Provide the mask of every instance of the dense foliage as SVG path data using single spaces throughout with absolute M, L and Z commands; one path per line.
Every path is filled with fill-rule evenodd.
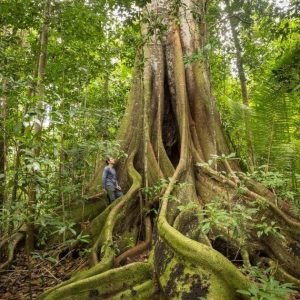
M 143 43 L 140 36 L 141 8 L 147 1 L 21 0 L 2 0 L 0 11 L 1 36 L 0 45 L 0 135 L 0 177 L 1 181 L 0 204 L 0 234 L 6 237 L 19 230 L 22 225 L 33 221 L 37 229 L 36 247 L 41 248 L 57 234 L 59 243 L 67 244 L 78 241 L 88 244 L 89 236 L 84 235 L 68 217 L 68 210 L 76 204 L 85 205 L 84 190 L 100 161 L 109 155 L 121 157 L 128 155 L 121 151 L 116 133 L 125 110 L 131 79 L 131 73 L 136 53 Z M 212 157 L 207 165 L 212 165 L 216 160 L 239 159 L 247 176 L 262 183 L 280 198 L 289 200 L 296 215 L 300 215 L 300 77 L 300 35 L 299 2 L 290 0 L 282 2 L 273 0 L 251 1 L 232 0 L 228 1 L 215 0 L 210 2 L 208 18 L 209 34 L 208 43 L 191 55 L 184 58 L 186 68 L 196 61 L 208 61 L 211 67 L 212 87 L 221 114 L 222 122 L 232 149 L 229 156 Z M 252 228 L 249 221 L 256 210 L 246 210 L 238 205 L 228 214 L 219 198 L 203 207 L 201 229 L 206 235 L 217 223 L 228 223 L 235 229 L 239 239 Z M 282 286 L 269 274 L 260 274 L 255 277 L 269 290 L 267 298 L 278 288 L 277 296 L 291 292 L 291 286 Z M 259 235 L 279 234 L 278 225 L 263 223 L 257 230 Z M 254 286 L 252 290 L 240 290 L 241 294 L 259 297 L 262 292 Z M 155 30 L 164 26 L 157 20 L 142 20 Z M 40 63 L 43 50 L 46 54 L 45 65 L 40 75 Z M 42 35 L 46 24 L 48 37 L 44 49 Z M 246 100 L 241 88 L 243 79 L 248 95 Z M 194 208 L 192 204 L 178 207 L 182 211 Z M 63 214 L 57 214 L 56 207 L 62 207 Z M 155 194 L 166 186 L 161 184 Z M 40 125 L 41 131 L 36 131 L 36 124 Z
M 299 25 L 298 4 L 294 2 L 266 1 L 243 1 L 233 0 L 229 11 L 225 3 L 217 1 L 211 8 L 211 59 L 214 90 L 223 118 L 223 123 L 231 139 L 234 150 L 244 159 L 247 165 L 250 160 L 246 137 L 251 132 L 255 155 L 254 168 L 264 165 L 266 171 L 275 170 L 288 175 L 288 186 L 295 191 L 299 191 L 299 92 Z M 240 43 L 249 96 L 249 107 L 243 104 L 237 68 L 236 50 L 231 32 L 229 19 L 233 19 Z M 251 127 L 246 127 L 246 119 Z
M 2 106 L 1 133 L 3 141 L 3 162 L 5 166 L 1 173 L 1 184 L 3 199 L 1 217 L 1 230 L 14 230 L 28 218 L 27 201 L 30 182 L 37 184 L 37 195 L 35 223 L 47 226 L 47 220 L 52 218 L 51 211 L 59 204 L 79 200 L 84 187 L 95 167 L 96 158 L 103 158 L 113 152 L 118 153 L 118 142 L 113 139 L 126 103 L 126 95 L 129 89 L 131 69 L 134 58 L 134 46 L 137 42 L 138 23 L 134 20 L 138 18 L 138 7 L 131 8 L 127 3 L 109 3 L 77 1 L 51 1 L 45 75 L 43 84 L 45 92 L 42 100 L 35 93 L 37 81 L 37 65 L 40 53 L 40 35 L 44 20 L 45 1 L 1 1 L 1 101 Z M 37 118 L 42 124 L 42 133 L 37 137 L 32 126 Z M 38 146 L 42 150 L 37 157 L 34 152 Z

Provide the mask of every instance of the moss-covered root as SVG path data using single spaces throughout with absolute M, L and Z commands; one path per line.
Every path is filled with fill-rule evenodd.
M 49 295 L 55 294 L 58 290 L 62 289 L 66 289 L 68 288 L 72 289 L 72 284 L 80 280 L 99 274 L 108 270 L 113 266 L 114 252 L 109 248 L 110 244 L 107 235 L 109 236 L 109 231 L 113 229 L 107 226 L 104 226 L 100 235 L 99 239 L 101 238 L 103 242 L 106 246 L 100 262 L 88 269 L 74 274 L 70 279 L 65 281 L 54 287 L 47 290 L 41 295 L 37 299 L 45 299 Z M 101 215 L 105 214 L 105 221 L 107 218 L 107 214 L 108 216 L 112 209 L 106 209 Z M 116 200 L 113 207 L 114 209 L 119 203 L 118 204 Z M 117 201 L 120 202 L 124 200 L 120 199 Z
M 238 289 L 248 289 L 248 284 L 247 279 L 224 257 L 219 253 L 211 248 L 204 245 L 199 244 L 197 251 L 187 243 L 184 251 L 190 253 L 190 255 L 184 256 L 181 250 L 182 245 L 177 245 L 172 243 L 172 247 L 162 239 L 159 239 L 156 244 L 154 257 L 155 265 L 155 271 L 163 291 L 166 296 L 170 299 L 198 299 L 201 297 L 211 300 L 215 300 L 220 299 L 220 294 L 223 300 L 244 299 L 235 291 Z
M 48 300 L 55 300 L 59 299 L 70 300 L 78 299 L 82 300 L 87 299 L 114 299 L 114 295 L 117 295 L 121 293 L 127 294 L 134 290 L 137 294 L 138 292 L 145 293 L 153 293 L 155 288 L 148 286 L 143 286 L 143 283 L 152 279 L 152 270 L 150 264 L 146 263 L 134 263 L 120 268 L 110 270 L 95 276 L 80 280 L 69 285 L 54 291 L 50 294 L 43 297 L 39 297 L 39 299 Z
M 226 258 L 222 254 L 210 247 L 190 239 L 182 234 L 169 224 L 165 218 L 166 210 L 166 199 L 164 199 L 158 220 L 158 234 L 159 238 L 155 247 L 155 270 L 158 275 L 161 286 L 170 299 L 196 299 L 203 296 L 212 300 L 219 299 L 221 294 L 223 300 L 232 300 L 243 298 L 235 291 L 239 289 L 247 289 L 250 283 L 246 277 Z M 168 267 L 164 268 L 164 261 L 168 261 Z
M 155 283 L 153 279 L 144 282 L 131 288 L 121 292 L 110 298 L 108 299 L 121 300 L 129 300 L 133 299 L 138 300 L 138 299 L 143 300 L 153 299 L 154 296 L 157 291 L 157 288 Z

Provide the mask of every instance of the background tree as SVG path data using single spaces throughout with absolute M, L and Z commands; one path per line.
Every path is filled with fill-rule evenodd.
M 4 186 L 5 176 L 6 156 L 6 140 L 5 129 L 6 109 L 6 97 L 5 95 L 6 83 L 4 78 L 2 78 L 2 97 L 0 101 L 1 113 L 0 126 L 1 130 L 3 133 L 0 138 L 0 147 L 1 151 L 0 158 L 0 166 L 1 186 L 0 201 L 0 205 L 2 209 L 5 201 L 5 184 Z
M 236 54 L 236 64 L 239 78 L 240 82 L 242 97 L 242 102 L 246 109 L 245 110 L 249 108 L 249 96 L 247 84 L 247 80 L 244 65 L 243 53 L 239 35 L 238 30 L 239 25 L 241 18 L 234 9 L 234 5 L 236 8 L 241 7 L 241 3 L 237 2 L 231 4 L 229 0 L 225 0 L 226 7 L 226 11 L 227 11 L 230 24 L 231 32 L 235 48 Z M 247 146 L 249 154 L 249 163 L 253 169 L 255 162 L 253 144 L 253 138 L 251 130 L 249 126 L 249 119 L 248 114 L 249 113 L 245 112 L 244 121 L 245 119 L 245 134 L 247 141 Z

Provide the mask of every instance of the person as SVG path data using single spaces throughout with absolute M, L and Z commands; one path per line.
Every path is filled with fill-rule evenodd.
M 117 180 L 116 171 L 114 167 L 115 163 L 115 159 L 112 157 L 108 157 L 106 160 L 107 167 L 106 165 L 104 169 L 102 177 L 102 187 L 106 190 L 108 195 L 109 201 L 111 203 L 115 200 L 123 195 L 123 194 Z

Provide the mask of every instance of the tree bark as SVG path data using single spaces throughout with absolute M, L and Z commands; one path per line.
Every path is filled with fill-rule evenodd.
M 153 299 L 159 293 L 168 299 L 198 299 L 202 297 L 209 299 L 250 299 L 240 294 L 236 290 L 248 290 L 252 281 L 239 269 L 233 257 L 238 256 L 246 267 L 264 257 L 279 263 L 280 269 L 296 281 L 300 278 L 300 260 L 296 253 L 289 253 L 288 249 L 295 243 L 295 247 L 299 245 L 300 225 L 297 218 L 293 218 L 274 203 L 274 195 L 241 173 L 238 166 L 223 158 L 217 161 L 214 168 L 205 162 L 213 155 L 229 154 L 228 148 L 211 90 L 209 69 L 207 61 L 197 61 L 186 67 L 183 62 L 184 57 L 205 46 L 207 37 L 205 17 L 208 2 L 204 0 L 196 2 L 184 0 L 179 3 L 165 0 L 153 0 L 145 9 L 146 19 L 150 21 L 143 25 L 144 42 L 142 53 L 137 55 L 127 109 L 118 136 L 123 150 L 128 153 L 128 157 L 119 162 L 118 173 L 123 186 L 128 188 L 124 196 L 116 200 L 91 222 L 90 234 L 93 239 L 91 250 L 91 267 L 75 275 L 68 280 L 42 294 L 38 299 Z M 202 210 L 215 201 L 217 196 L 228 213 L 239 203 L 244 210 L 257 207 L 257 211 L 251 222 L 240 226 L 246 230 L 238 239 L 226 223 L 214 224 L 207 235 L 201 228 L 206 217 Z M 254 225 L 259 223 L 262 216 L 279 222 L 286 239 L 282 241 L 275 236 L 265 236 L 258 238 Z M 132 255 L 149 244 L 149 233 L 152 234 L 152 245 L 147 262 L 138 262 L 115 268 L 115 262 L 126 261 L 126 255 Z M 122 245 L 128 232 L 134 231 L 137 225 L 143 225 L 144 235 L 129 252 Z M 100 166 L 87 189 L 87 193 L 99 193 L 102 170 Z M 144 223 L 140 219 L 140 204 L 139 193 L 142 189 L 145 201 L 143 215 Z M 156 194 L 150 199 L 144 187 L 156 187 Z M 125 254 L 115 260 L 115 247 Z M 230 248 L 234 252 L 232 257 L 228 253 Z M 154 208 L 158 212 L 156 217 L 152 212 Z M 150 226 L 154 228 L 153 235 Z

